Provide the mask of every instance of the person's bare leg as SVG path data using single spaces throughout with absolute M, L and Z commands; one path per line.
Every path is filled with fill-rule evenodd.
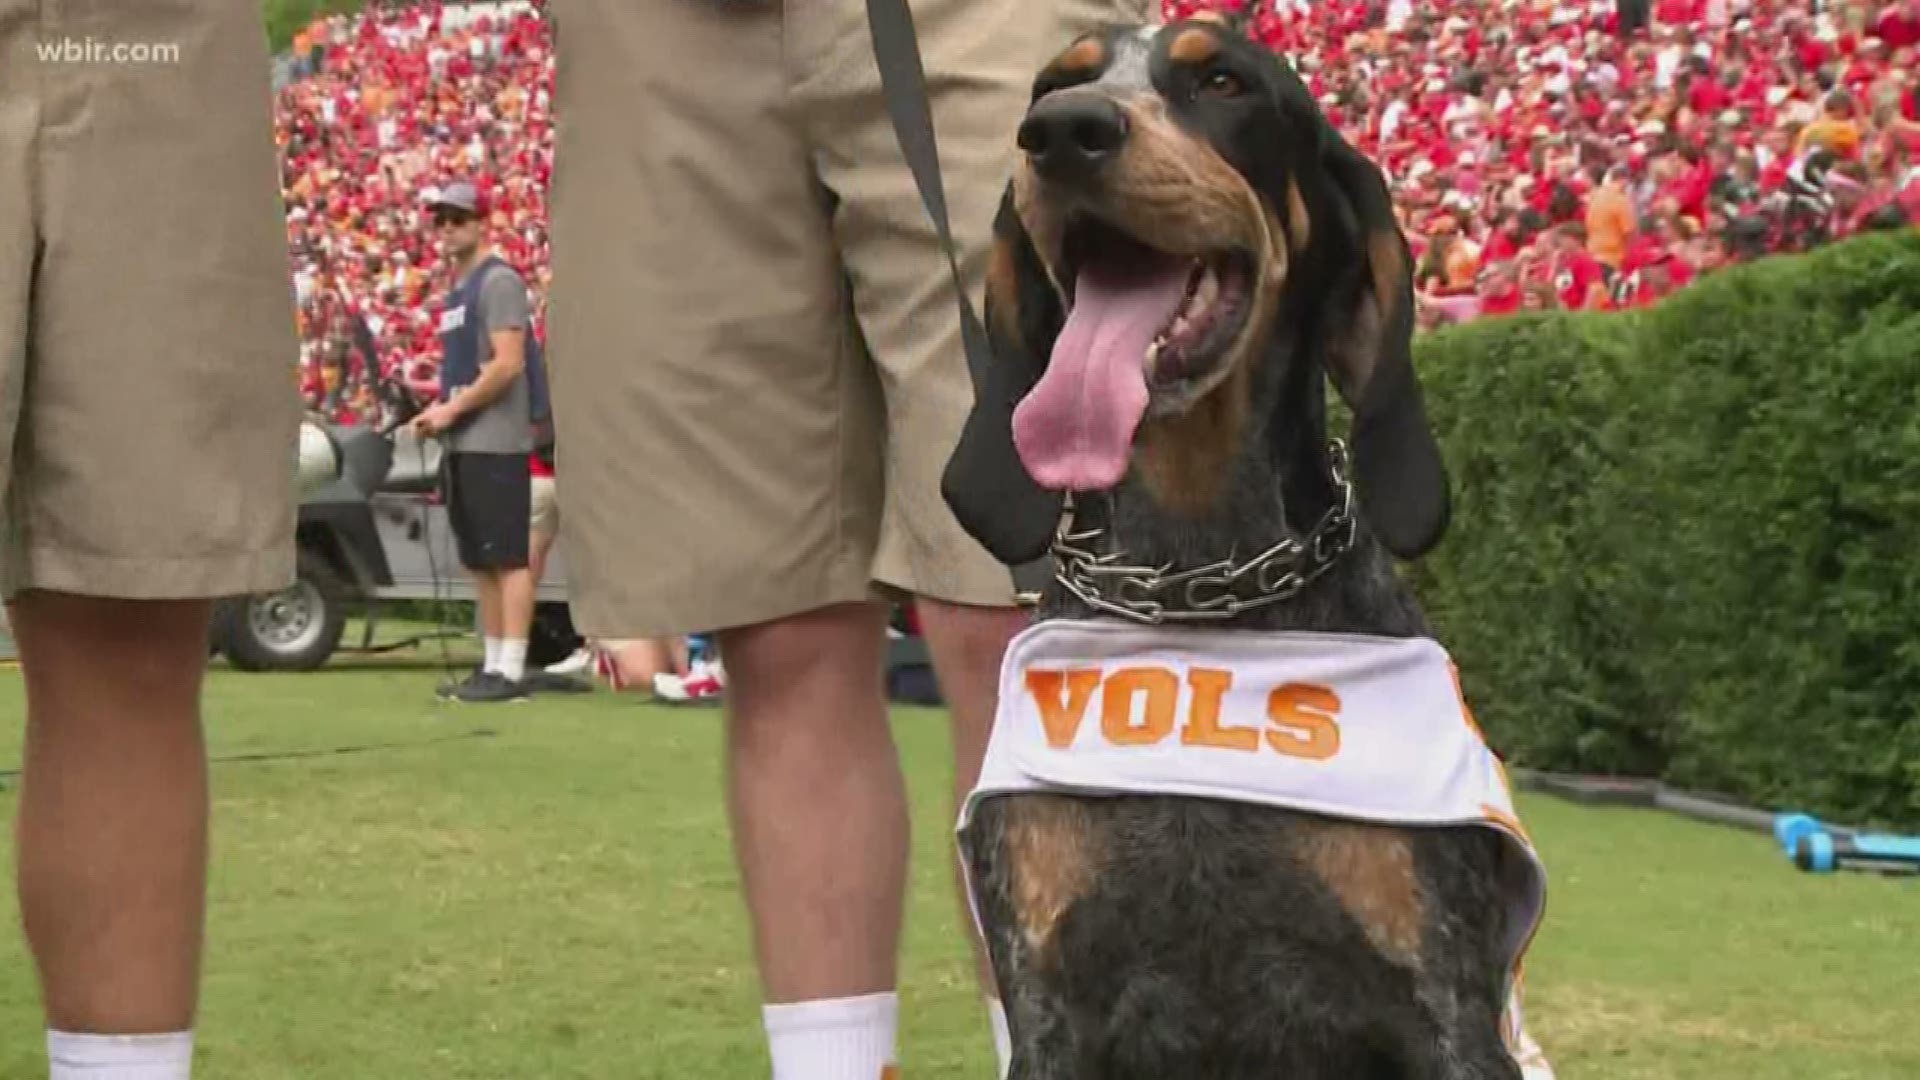
M 966 606 L 921 598 L 917 603 L 921 626 L 949 714 L 954 754 L 954 800 L 952 821 L 978 778 L 996 712 L 1000 668 L 1007 643 L 1030 623 L 1028 614 L 1021 609 Z M 976 974 L 983 996 L 996 1003 L 1000 997 L 991 964 L 973 921 L 957 859 L 953 859 L 953 879 L 960 906 L 963 930 L 975 957 Z M 995 1024 L 1005 1022 L 1001 1013 Z
M 535 604 L 535 580 L 530 570 L 524 567 L 498 572 L 497 581 L 500 625 L 502 639 L 525 641 L 530 633 Z
M 727 666 L 728 802 L 766 1003 L 777 1004 L 891 992 L 895 987 L 909 836 L 905 788 L 889 723 L 882 676 L 885 610 L 876 604 L 838 606 L 719 635 Z
M 474 570 L 473 575 L 473 596 L 475 605 L 480 608 L 480 632 L 491 638 L 500 638 L 500 631 L 505 622 L 500 616 L 500 573 L 494 570 Z
M 195 1023 L 206 889 L 208 792 L 199 706 L 212 604 L 204 601 L 118 601 L 27 591 L 9 610 L 23 666 L 28 720 L 16 841 L 18 895 L 24 927 L 39 973 L 49 1028 L 106 1035 L 188 1031 Z
M 650 689 L 657 674 L 672 671 L 665 648 L 655 639 L 638 639 L 622 643 L 614 657 L 624 685 Z
M 531 534 L 529 552 L 529 576 L 536 586 L 545 576 L 546 565 L 552 548 L 557 538 L 557 534 L 550 532 L 536 531 Z

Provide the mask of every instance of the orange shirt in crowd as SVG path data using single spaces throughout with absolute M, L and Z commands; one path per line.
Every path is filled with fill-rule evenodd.
M 1461 237 L 1449 246 L 1443 260 L 1448 290 L 1454 292 L 1470 292 L 1474 289 L 1480 265 L 1480 249 L 1470 241 Z
M 1623 189 L 1604 185 L 1592 195 L 1586 221 L 1589 254 L 1610 267 L 1617 269 L 1624 263 L 1631 238 L 1636 228 L 1636 217 L 1630 198 Z
M 1826 117 L 1812 122 L 1804 128 L 1796 146 L 1796 153 L 1803 153 L 1811 146 L 1823 146 L 1841 158 L 1852 158 L 1857 155 L 1861 141 L 1861 134 L 1857 125 L 1850 119 L 1837 119 Z

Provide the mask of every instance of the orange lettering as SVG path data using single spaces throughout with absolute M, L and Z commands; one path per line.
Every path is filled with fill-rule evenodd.
M 1038 705 L 1049 746 L 1055 749 L 1066 749 L 1072 745 L 1094 690 L 1101 682 L 1101 672 L 1097 669 L 1078 669 L 1068 672 L 1030 669 L 1026 674 L 1026 687 Z
M 1174 672 L 1163 668 L 1126 668 L 1115 673 L 1107 680 L 1104 692 L 1102 724 L 1105 737 L 1115 745 L 1149 745 L 1163 740 L 1173 729 L 1180 683 Z M 1141 722 L 1136 724 L 1133 719 L 1133 700 L 1140 695 L 1145 697 Z
M 1463 686 L 1457 666 L 1450 661 L 1448 665 L 1457 699 L 1467 726 L 1484 742 L 1485 738 L 1483 731 L 1479 726 L 1465 698 Z
M 1212 669 L 1195 668 L 1189 671 L 1188 680 L 1194 694 L 1188 722 L 1181 733 L 1183 745 L 1202 746 L 1251 752 L 1259 750 L 1260 732 L 1252 727 L 1220 727 L 1221 699 L 1232 684 L 1231 672 Z
M 1269 745 L 1281 754 L 1311 760 L 1326 760 L 1337 754 L 1340 744 L 1340 733 L 1336 718 L 1341 706 L 1339 698 L 1331 689 L 1317 685 L 1289 683 L 1273 691 L 1269 698 L 1268 713 L 1276 727 L 1266 733 Z
M 1479 726 L 1465 697 L 1462 680 L 1457 665 L 1449 661 L 1449 667 L 1458 702 L 1468 727 L 1483 745 L 1488 744 L 1483 729 Z M 1492 755 L 1490 746 L 1488 751 L 1493 760 L 1496 774 L 1509 801 L 1513 799 L 1510 781 L 1503 763 L 1496 755 Z

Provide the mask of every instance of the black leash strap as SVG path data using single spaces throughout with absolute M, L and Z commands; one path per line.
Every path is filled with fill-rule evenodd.
M 928 214 L 933 223 L 948 264 L 961 319 L 962 339 L 969 371 L 976 395 L 984 389 L 991 346 L 964 286 L 950 223 L 917 37 L 907 0 L 867 0 L 869 23 L 885 103 L 906 160 Z
M 905 159 L 946 258 L 959 312 L 962 342 L 975 397 L 987 392 L 991 347 L 984 325 L 970 301 L 959 266 L 959 256 L 951 228 L 921 56 L 907 0 L 866 0 L 869 25 L 885 103 Z M 1051 559 L 1044 558 L 1011 569 L 1017 592 L 1036 594 L 1053 575 Z

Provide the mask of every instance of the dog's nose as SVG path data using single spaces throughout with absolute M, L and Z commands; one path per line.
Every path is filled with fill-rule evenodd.
M 1104 97 L 1078 96 L 1044 100 L 1034 106 L 1018 129 L 1017 144 L 1025 151 L 1037 172 L 1047 179 L 1066 182 L 1089 179 L 1118 156 L 1128 136 L 1128 118 L 1118 104 Z

